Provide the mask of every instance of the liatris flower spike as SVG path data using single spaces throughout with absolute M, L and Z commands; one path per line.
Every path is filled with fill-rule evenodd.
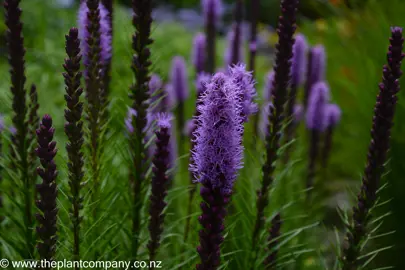
M 314 85 L 318 82 L 325 80 L 326 64 L 326 54 L 324 46 L 318 45 L 309 50 L 308 61 L 307 74 L 305 87 L 304 98 L 304 105 L 306 109 L 308 105 L 308 100 L 311 94 L 311 90 Z
M 316 161 L 318 156 L 319 148 L 319 142 L 321 133 L 325 131 L 328 124 L 326 116 L 325 118 L 327 105 L 329 102 L 329 89 L 328 85 L 324 82 L 319 82 L 314 85 L 311 91 L 311 95 L 309 99 L 307 112 L 306 115 L 306 124 L 311 136 L 310 137 L 309 161 L 308 166 L 306 189 L 310 189 L 313 187 L 313 183 L 316 171 Z M 308 190 L 308 195 L 311 195 L 311 190 Z
M 163 229 L 164 216 L 163 211 L 167 204 L 165 199 L 169 185 L 170 177 L 167 175 L 172 165 L 170 158 L 172 149 L 171 149 L 169 144 L 171 135 L 171 115 L 164 113 L 158 113 L 156 116 L 156 149 L 154 153 L 152 162 L 153 166 L 152 188 L 151 189 L 149 215 L 150 213 L 149 225 L 150 239 L 147 246 L 149 250 L 149 258 L 152 262 L 156 257 L 157 251 L 160 244 L 160 240 Z
M 167 110 L 164 105 L 164 98 L 165 100 L 163 89 L 163 83 L 160 77 L 156 74 L 152 74 L 150 78 L 149 85 L 149 106 L 148 110 L 153 113 L 163 112 Z
M 141 223 L 141 215 L 143 204 L 143 198 L 146 175 L 150 162 L 144 162 L 147 155 L 147 151 L 144 142 L 146 136 L 145 131 L 147 124 L 147 117 L 149 94 L 148 86 L 150 78 L 149 76 L 150 68 L 152 64 L 150 59 L 151 53 L 149 46 L 154 42 L 151 38 L 152 12 L 152 1 L 148 0 L 137 0 L 132 2 L 133 25 L 136 29 L 132 39 L 132 46 L 134 53 L 132 61 L 132 69 L 134 73 L 135 82 L 131 87 L 130 97 L 133 102 L 131 107 L 137 114 L 133 116 L 134 126 L 134 131 L 130 138 L 131 150 L 131 155 L 133 160 L 133 164 L 130 169 L 130 178 L 133 183 L 133 192 L 132 196 L 133 201 L 132 222 L 132 242 L 131 259 L 135 260 L 137 258 L 139 245 L 139 235 Z
M 24 218 L 24 223 L 25 253 L 22 257 L 26 259 L 32 258 L 34 243 L 32 236 L 33 219 L 32 214 L 32 205 L 33 201 L 32 190 L 32 184 L 29 177 L 28 158 L 29 145 L 26 142 L 28 138 L 28 123 L 26 122 L 27 112 L 25 81 L 26 83 L 25 69 L 25 55 L 24 40 L 22 32 L 23 26 L 21 19 L 22 10 L 19 8 L 20 0 L 5 0 L 4 3 L 5 12 L 6 38 L 8 50 L 8 60 L 10 67 L 12 102 L 13 115 L 12 120 L 15 130 L 15 134 L 12 134 L 11 159 L 12 165 L 17 168 L 19 176 L 22 182 L 25 203 L 23 212 Z
M 298 34 L 296 37 L 293 49 L 293 54 L 291 70 L 291 80 L 289 93 L 287 105 L 287 122 L 285 143 L 288 144 L 293 139 L 295 131 L 295 126 L 293 118 L 294 112 L 294 107 L 296 103 L 297 92 L 299 87 L 302 85 L 305 79 L 307 64 L 307 52 L 308 46 L 305 38 L 302 34 Z M 285 154 L 286 162 L 289 158 L 289 153 L 291 150 L 290 145 L 286 150 Z
M 266 102 L 271 102 L 272 97 L 272 93 L 274 77 L 274 70 L 268 72 L 265 78 L 265 85 L 263 91 L 263 100 Z
M 258 112 L 258 105 L 254 102 L 257 95 L 255 87 L 255 82 L 251 72 L 246 71 L 246 66 L 243 64 L 239 64 L 231 67 L 230 66 L 228 71 L 230 79 L 230 83 L 227 84 L 228 87 L 233 88 L 233 91 L 237 92 L 238 97 L 240 101 L 242 110 L 241 111 L 241 120 L 244 122 L 248 122 L 250 116 Z
M 283 0 L 281 3 L 281 15 L 279 19 L 277 32 L 279 37 L 278 43 L 276 46 L 276 57 L 274 69 L 275 74 L 274 77 L 272 93 L 272 101 L 273 105 L 269 117 L 269 132 L 266 138 L 266 153 L 265 162 L 262 168 L 263 174 L 263 178 L 260 190 L 258 191 L 257 204 L 257 211 L 255 224 L 252 236 L 252 249 L 256 252 L 256 247 L 257 239 L 264 225 L 264 212 L 268 202 L 268 197 L 270 186 L 273 181 L 273 174 L 275 170 L 275 165 L 278 158 L 278 151 L 280 142 L 282 127 L 284 119 L 284 109 L 287 99 L 287 94 L 286 90 L 289 84 L 291 76 L 291 60 L 293 53 L 294 40 L 293 36 L 296 29 L 296 17 L 299 0 Z
M 243 46 L 242 45 L 240 29 L 238 34 L 237 33 L 234 26 L 234 29 L 230 30 L 227 35 L 227 40 L 228 44 L 226 50 L 224 54 L 224 60 L 225 66 L 231 66 L 243 62 L 244 56 Z M 236 50 L 236 52 L 233 51 Z
M 194 36 L 192 51 L 192 61 L 197 75 L 204 71 L 206 64 L 206 39 L 205 34 L 201 33 L 197 33 L 195 37 Z
M 37 172 L 42 179 L 42 183 L 37 185 L 37 191 L 39 195 L 39 200 L 35 202 L 39 210 L 36 216 L 38 223 L 36 230 L 39 240 L 37 245 L 37 249 L 41 260 L 45 260 L 50 261 L 54 260 L 56 249 L 57 235 L 56 237 L 57 229 L 57 215 L 58 211 L 57 204 L 57 185 L 55 181 L 58 173 L 56 169 L 56 165 L 54 159 L 57 152 L 56 147 L 56 143 L 53 139 L 55 130 L 52 126 L 52 119 L 49 115 L 45 115 L 43 118 L 39 128 L 36 132 L 37 133 L 38 145 L 36 152 L 42 167 L 38 167 Z
M 233 91 L 224 85 L 228 79 L 226 75 L 222 73 L 218 73 L 213 78 L 211 82 L 207 87 L 207 92 L 202 98 L 202 103 L 198 108 L 200 114 L 197 118 L 198 126 L 194 136 L 196 145 L 193 154 L 194 165 L 189 169 L 196 174 L 198 181 L 202 185 L 200 193 L 204 201 L 201 204 L 202 215 L 198 218 L 203 228 L 199 232 L 200 245 L 197 249 L 201 259 L 201 263 L 197 265 L 197 269 L 217 269 L 220 264 L 220 257 L 221 255 L 220 246 L 224 239 L 222 235 L 224 228 L 224 219 L 226 215 L 226 205 L 228 204 L 239 169 L 242 167 L 242 159 L 243 147 L 241 143 L 243 129 L 240 114 L 241 107 L 237 97 Z
M 109 12 L 101 1 L 98 5 L 99 15 L 99 26 L 100 58 L 102 65 L 104 66 L 109 63 L 112 53 L 112 42 L 111 31 L 110 18 Z M 89 65 L 90 58 L 89 53 L 91 49 L 92 44 L 87 43 L 87 39 L 92 35 L 90 26 L 91 24 L 90 19 L 88 15 L 89 9 L 85 0 L 81 2 L 78 15 L 79 35 L 81 42 L 81 48 L 83 56 L 83 60 L 85 65 Z
M 359 266 L 359 258 L 368 234 L 369 227 L 371 219 L 371 210 L 375 204 L 377 199 L 377 192 L 379 188 L 381 178 L 384 173 L 385 165 L 390 145 L 390 138 L 396 104 L 398 99 L 397 95 L 400 89 L 399 80 L 402 74 L 401 65 L 404 54 L 402 53 L 404 40 L 401 27 L 391 27 L 391 33 L 390 44 L 387 55 L 387 59 L 388 63 L 383 67 L 383 80 L 379 87 L 380 90 L 375 104 L 373 122 L 371 132 L 371 140 L 368 151 L 366 168 L 363 176 L 361 188 L 357 198 L 357 204 L 353 209 L 353 216 L 350 224 L 348 225 L 345 242 L 342 252 L 342 270 L 348 270 L 357 269 Z
M 322 151 L 322 157 L 321 161 L 323 169 L 324 168 L 326 168 L 329 158 L 330 152 L 331 154 L 332 144 L 333 134 L 337 124 L 339 123 L 341 116 L 341 111 L 338 105 L 334 104 L 327 104 L 325 112 L 325 116 L 327 120 L 327 128 L 326 133 L 324 139 L 324 143 Z
M 76 261 L 80 259 L 80 225 L 82 218 L 81 213 L 83 198 L 80 191 L 83 184 L 84 170 L 83 172 L 84 162 L 82 147 L 84 141 L 83 136 L 83 123 L 82 118 L 83 104 L 80 100 L 83 90 L 80 85 L 82 74 L 80 71 L 81 56 L 80 51 L 80 41 L 78 37 L 78 28 L 71 28 L 68 35 L 66 35 L 66 48 L 67 57 L 63 66 L 65 70 L 63 74 L 66 92 L 65 97 L 66 102 L 65 117 L 65 133 L 68 138 L 68 142 L 66 148 L 68 154 L 69 184 L 71 192 L 71 199 L 72 207 L 70 211 L 70 215 L 72 224 L 73 238 L 73 257 Z
M 182 57 L 173 57 L 172 63 L 170 81 L 171 86 L 176 98 L 177 108 L 176 107 L 177 130 L 180 135 L 180 141 L 178 144 L 179 147 L 178 152 L 180 155 L 183 154 L 182 146 L 184 145 L 184 137 L 182 131 L 184 127 L 184 121 L 185 123 L 184 114 L 184 103 L 189 95 L 188 82 L 187 69 L 185 61 Z
M 221 0 L 201 0 L 205 23 L 205 27 L 207 43 L 207 58 L 206 67 L 205 71 L 211 74 L 214 73 L 215 69 L 216 45 L 216 33 L 219 21 L 222 15 L 223 11 L 223 6 Z

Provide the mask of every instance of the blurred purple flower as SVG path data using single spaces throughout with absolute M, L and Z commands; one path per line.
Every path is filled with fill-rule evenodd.
M 329 89 L 328 85 L 324 82 L 318 82 L 313 86 L 311 90 L 311 94 L 309 98 L 307 111 L 306 116 L 306 120 L 307 128 L 313 130 L 324 131 L 327 127 L 328 123 L 325 114 L 325 110 L 329 101 Z
M 294 123 L 298 123 L 303 120 L 304 116 L 304 108 L 302 104 L 297 104 L 294 106 L 293 115 L 293 121 Z
M 226 67 L 230 66 L 233 64 L 238 64 L 244 61 L 244 49 L 242 45 L 241 39 L 241 35 L 240 33 L 237 37 L 235 34 L 236 33 L 234 28 L 228 32 L 227 37 L 227 47 L 224 54 L 224 63 Z M 237 55 L 237 60 L 236 58 L 234 62 L 233 56 L 234 57 L 234 52 L 233 52 L 235 45 L 236 42 L 238 44 L 237 49 L 238 51 L 236 55 Z
M 173 58 L 172 62 L 170 78 L 170 83 L 177 102 L 181 102 L 185 101 L 188 97 L 189 94 L 188 83 L 187 69 L 185 61 L 183 57 L 177 56 Z
M 186 121 L 183 132 L 184 135 L 190 137 L 191 139 L 192 134 L 195 129 L 196 125 L 195 127 L 195 119 L 188 119 L 190 120 Z
M 295 38 L 295 42 L 293 48 L 293 54 L 291 70 L 291 84 L 298 86 L 303 84 L 305 79 L 307 64 L 307 55 L 308 45 L 305 36 L 301 34 L 298 34 Z
M 259 126 L 259 134 L 262 139 L 265 139 L 269 132 L 269 118 L 271 111 L 270 109 L 272 105 L 272 103 L 268 102 L 262 106 L 260 113 Z
M 100 56 L 101 64 L 105 65 L 109 62 L 112 52 L 112 44 L 111 29 L 109 21 L 109 15 L 108 11 L 100 1 L 98 9 L 99 9 L 100 23 L 100 49 L 101 47 Z M 87 56 L 89 51 L 88 45 L 86 40 L 89 36 L 89 33 L 87 27 L 89 25 L 88 18 L 87 14 L 89 10 L 86 1 L 81 2 L 78 14 L 79 36 L 81 40 L 82 51 L 83 55 L 83 60 L 85 64 L 89 62 L 89 60 Z
M 266 102 L 271 102 L 272 96 L 273 84 L 274 78 L 274 74 L 275 76 L 274 70 L 270 70 L 272 71 L 268 72 L 265 78 L 265 85 L 263 93 L 263 100 Z
M 214 21 L 210 22 L 216 25 L 217 25 L 224 11 L 223 4 L 221 0 L 203 0 L 201 1 L 204 17 L 207 22 L 211 19 Z
M 205 34 L 201 33 L 197 33 L 193 40 L 192 57 L 192 61 L 197 74 L 198 74 L 204 71 L 206 63 L 206 39 Z
M 327 125 L 330 127 L 334 127 L 339 123 L 341 116 L 341 110 L 338 105 L 334 104 L 328 104 L 326 107 L 326 111 L 325 113 L 327 121 Z

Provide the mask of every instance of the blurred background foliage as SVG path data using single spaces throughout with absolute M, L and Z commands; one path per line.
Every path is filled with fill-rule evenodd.
M 405 27 L 405 6 L 403 0 L 328 0 L 301 0 L 299 31 L 306 35 L 311 44 L 324 43 L 327 53 L 327 78 L 332 90 L 333 100 L 342 107 L 343 117 L 335 138 L 335 149 L 331 162 L 331 170 L 327 177 L 322 180 L 337 198 L 343 194 L 349 194 L 349 200 L 353 200 L 352 193 L 357 193 L 366 156 L 374 104 L 386 55 L 390 26 L 395 25 Z M 63 138 L 63 110 L 64 104 L 63 93 L 62 62 L 64 58 L 64 35 L 70 27 L 75 25 L 77 5 L 62 5 L 57 1 L 30 0 L 22 1 L 25 42 L 27 49 L 27 65 L 28 83 L 34 82 L 38 85 L 41 108 L 40 113 L 50 113 L 54 116 L 59 138 Z M 375 240 L 375 244 L 384 247 L 394 245 L 392 249 L 381 253 L 376 259 L 375 267 L 391 265 L 396 269 L 405 269 L 405 214 L 405 119 L 405 80 L 401 79 L 402 86 L 392 138 L 391 158 L 388 165 L 390 173 L 383 179 L 389 183 L 382 193 L 384 200 L 390 200 L 378 215 L 390 213 L 383 225 L 383 232 L 396 232 Z M 119 102 L 128 103 L 125 97 L 133 77 L 130 68 L 131 51 L 130 42 L 133 31 L 125 4 L 129 4 L 130 0 L 121 0 L 123 6 L 116 11 L 120 14 L 115 17 L 115 25 L 113 75 L 114 94 L 123 99 L 113 105 L 112 125 L 122 130 L 122 122 L 127 109 Z M 198 29 L 190 29 L 175 20 L 167 24 L 157 23 L 154 28 L 153 37 L 155 41 L 153 47 L 155 71 L 166 79 L 172 55 L 181 55 L 189 59 L 193 35 Z M 0 42 L 0 113 L 8 115 L 10 102 L 8 66 L 6 60 L 4 38 Z M 267 25 L 274 26 L 279 12 L 279 0 L 262 0 L 260 19 L 263 29 L 267 29 Z M 168 5 L 174 13 L 185 8 L 199 10 L 199 0 L 156 0 L 157 5 Z M 272 55 L 265 52 L 260 55 L 258 66 L 258 85 L 261 90 L 264 75 L 271 67 Z M 4 21 L 1 16 L 0 35 L 4 33 Z M 246 1 L 246 18 L 249 18 L 249 1 Z M 190 105 L 187 109 L 187 115 L 191 116 L 194 108 Z M 268 40 L 269 46 L 276 41 L 270 36 Z M 337 203 L 331 205 L 333 209 L 341 200 L 336 199 Z M 220 41 L 220 47 L 225 48 L 224 41 Z M 192 73 L 190 68 L 190 84 L 192 81 Z M 219 52 L 218 57 L 222 63 L 222 57 Z

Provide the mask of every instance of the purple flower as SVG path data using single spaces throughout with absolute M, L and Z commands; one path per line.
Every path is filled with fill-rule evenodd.
M 108 63 L 111 57 L 112 52 L 112 48 L 111 27 L 109 21 L 109 15 L 108 11 L 100 1 L 98 8 L 99 9 L 100 23 L 100 45 L 101 49 L 100 53 L 101 63 L 104 65 Z M 89 50 L 87 41 L 86 41 L 89 36 L 88 28 L 87 28 L 89 24 L 88 19 L 88 15 L 89 10 L 86 1 L 82 1 L 80 5 L 78 16 L 79 36 L 82 41 L 81 43 L 83 55 L 83 59 L 85 64 L 89 62 L 88 55 Z
M 206 21 L 207 21 L 214 20 L 210 23 L 212 23 L 216 26 L 222 15 L 224 10 L 223 5 L 221 0 L 203 0 L 201 1 L 204 17 Z
M 260 112 L 259 133 L 262 139 L 265 139 L 269 132 L 269 116 L 271 112 L 270 108 L 271 110 L 272 103 L 268 102 L 262 106 L 262 108 Z
M 243 146 L 241 145 L 242 127 L 239 112 L 241 106 L 237 96 L 230 87 L 225 87 L 228 79 L 225 74 L 217 73 L 207 87 L 207 92 L 202 98 L 202 104 L 197 108 L 200 113 L 196 120 L 199 126 L 195 132 L 195 140 L 196 144 L 193 156 L 195 163 L 195 167 L 191 168 L 199 177 L 198 182 L 216 188 L 220 189 L 222 193 L 229 194 L 232 190 L 233 184 L 236 178 L 238 169 L 242 168 L 242 154 Z
M 291 84 L 298 86 L 304 83 L 306 73 L 307 63 L 307 53 L 308 47 L 307 42 L 304 35 L 300 34 L 298 34 L 295 38 L 295 42 L 293 48 L 293 54 L 291 70 Z
M 226 215 L 226 206 L 229 202 L 235 180 L 239 170 L 242 166 L 243 149 L 242 142 L 243 128 L 240 116 L 241 108 L 239 93 L 234 88 L 226 86 L 230 80 L 224 73 L 217 73 L 207 87 L 206 93 L 201 98 L 201 104 L 197 107 L 199 114 L 196 119 L 198 127 L 194 134 L 195 138 L 195 146 L 192 156 L 194 162 L 190 164 L 190 169 L 196 176 L 197 181 L 202 184 L 200 191 L 203 201 L 200 205 L 202 212 L 199 221 L 203 228 L 199 231 L 200 244 L 197 249 L 202 262 L 196 266 L 198 270 L 216 269 L 220 264 L 221 251 L 220 246 L 224 239 L 222 235 L 224 228 L 224 219 Z
M 206 63 L 206 39 L 205 34 L 201 33 L 197 33 L 193 40 L 192 57 L 192 61 L 197 74 L 198 74 L 204 71 Z
M 163 212 L 167 204 L 165 200 L 169 186 L 170 178 L 168 174 L 172 164 L 170 158 L 171 154 L 170 141 L 172 136 L 171 131 L 171 115 L 164 113 L 158 113 L 156 116 L 156 129 L 155 133 L 156 137 L 156 145 L 152 160 L 153 166 L 152 170 L 153 174 L 151 186 L 150 203 L 149 213 L 150 217 L 148 229 L 150 233 L 150 239 L 147 245 L 149 252 L 149 258 L 151 261 L 155 259 L 156 254 L 160 244 L 161 235 L 163 231 L 164 216 Z
M 225 66 L 230 66 L 234 64 L 238 64 L 244 60 L 244 52 L 241 40 L 241 34 L 237 35 L 236 36 L 235 25 L 234 28 L 229 31 L 227 35 L 227 47 L 225 52 L 224 57 Z M 235 47 L 237 47 L 237 52 L 234 52 Z M 233 59 L 234 57 L 235 55 L 237 59 Z
M 264 101 L 269 102 L 271 101 L 272 95 L 273 86 L 274 76 L 275 75 L 274 70 L 270 70 L 272 71 L 268 72 L 265 78 L 265 85 L 263 93 L 263 97 Z
M 191 139 L 192 135 L 193 131 L 194 131 L 196 126 L 195 125 L 195 119 L 188 119 L 190 120 L 186 121 L 185 126 L 183 132 L 184 135 L 190 137 Z
M 325 48 L 321 45 L 317 45 L 309 50 L 309 61 L 305 88 L 304 99 L 304 105 L 308 107 L 308 100 L 310 96 L 313 85 L 321 81 L 325 81 L 326 58 Z
M 170 83 L 173 88 L 172 89 L 175 95 L 177 103 L 178 102 L 182 102 L 186 100 L 188 98 L 189 92 L 187 81 L 188 78 L 186 64 L 184 58 L 180 57 L 181 56 L 177 56 L 173 58 L 172 63 L 170 78 Z
M 225 86 L 231 88 L 229 91 L 237 92 L 241 106 L 241 116 L 243 122 L 247 122 L 250 115 L 255 114 L 258 110 L 258 106 L 254 101 L 257 95 L 255 87 L 255 82 L 251 72 L 246 71 L 246 67 L 243 63 L 229 68 L 229 72 L 230 80 Z
M 326 110 L 325 114 L 328 127 L 334 127 L 339 123 L 341 116 L 341 110 L 338 105 L 334 104 L 328 104 L 325 110 Z
M 328 124 L 327 119 L 325 116 L 325 110 L 327 106 L 329 99 L 329 89 L 328 85 L 324 82 L 318 82 L 313 86 L 311 90 L 311 94 L 309 98 L 308 107 L 306 115 L 306 120 L 307 128 L 313 130 L 323 131 L 327 128 Z
M 212 77 L 212 76 L 207 73 L 203 72 L 197 75 L 196 84 L 196 88 L 198 97 L 205 93 L 205 92 L 207 85 L 210 81 Z

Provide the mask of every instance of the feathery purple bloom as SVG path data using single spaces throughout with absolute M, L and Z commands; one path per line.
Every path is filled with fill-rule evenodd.
M 307 111 L 306 116 L 306 124 L 308 129 L 321 131 L 325 131 L 328 125 L 328 120 L 325 116 L 326 108 L 329 101 L 329 86 L 324 82 L 318 82 L 313 86 L 311 90 L 311 94 L 309 98 Z
M 35 215 L 38 221 L 38 225 L 36 228 L 39 240 L 37 247 L 40 259 L 46 259 L 48 262 L 54 260 L 56 249 L 57 235 L 56 237 L 57 227 L 57 215 L 58 211 L 57 204 L 57 185 L 55 181 L 58 173 L 54 159 L 57 152 L 56 143 L 53 139 L 55 130 L 52 126 L 52 119 L 49 115 L 45 115 L 39 127 L 36 132 L 38 141 L 38 147 L 36 148 L 36 152 L 42 166 L 37 168 L 37 173 L 42 179 L 42 183 L 37 185 L 37 191 L 40 199 L 35 202 L 40 211 Z
M 111 28 L 109 20 L 109 12 L 100 1 L 98 7 L 99 10 L 100 22 L 99 21 L 100 26 L 99 30 L 100 32 L 100 60 L 102 65 L 106 65 L 110 61 L 112 53 L 112 47 Z M 88 16 L 89 10 L 86 1 L 82 1 L 80 5 L 78 16 L 79 33 L 79 37 L 81 41 L 81 52 L 82 50 L 84 64 L 87 65 L 90 60 L 88 56 L 90 50 L 88 46 L 87 39 L 89 38 L 90 34 L 88 30 L 89 25 Z
M 192 62 L 194 66 L 197 75 L 202 72 L 204 71 L 206 63 L 206 39 L 205 34 L 201 33 L 197 33 L 193 40 L 192 55 Z
M 299 86 L 303 84 L 305 80 L 306 71 L 307 65 L 307 55 L 308 45 L 304 35 L 300 34 L 298 34 L 295 38 L 295 42 L 293 48 L 293 54 L 291 70 L 291 85 Z
M 251 72 L 246 71 L 246 66 L 243 64 L 239 64 L 232 67 L 229 67 L 228 72 L 230 79 L 228 83 L 226 83 L 226 87 L 232 88 L 228 91 L 233 91 L 237 93 L 241 106 L 241 117 L 243 122 L 247 122 L 250 115 L 257 113 L 258 107 L 256 103 L 254 102 L 257 95 L 255 87 L 255 82 Z
M 195 138 L 195 147 L 192 154 L 194 162 L 190 164 L 190 169 L 196 176 L 197 181 L 202 184 L 200 193 L 204 201 L 201 204 L 202 215 L 198 218 L 203 228 L 199 233 L 200 239 L 200 245 L 197 249 L 201 259 L 201 264 L 197 265 L 197 269 L 201 270 L 216 269 L 220 263 L 220 245 L 224 239 L 222 235 L 224 228 L 224 219 L 226 215 L 226 206 L 230 199 L 234 182 L 236 179 L 238 171 L 242 167 L 243 147 L 241 143 L 243 130 L 242 122 L 240 118 L 241 106 L 238 95 L 231 87 L 227 87 L 226 85 L 230 79 L 224 73 L 218 73 L 213 78 L 210 84 L 208 84 L 206 93 L 202 97 L 201 103 L 197 108 L 200 114 L 196 119 L 198 126 L 194 134 Z
M 379 87 L 379 93 L 376 101 L 371 132 L 371 140 L 368 151 L 367 158 L 367 164 L 365 168 L 360 191 L 357 197 L 357 204 L 353 209 L 353 216 L 351 221 L 348 225 L 346 236 L 346 245 L 343 246 L 341 262 L 342 260 L 342 270 L 358 269 L 360 262 L 359 257 L 364 246 L 363 244 L 369 233 L 369 224 L 372 219 L 371 211 L 375 204 L 377 199 L 377 192 L 379 188 L 381 178 L 384 173 L 387 156 L 390 146 L 390 138 L 396 104 L 398 99 L 397 95 L 400 89 L 399 80 L 402 74 L 401 67 L 402 61 L 404 57 L 403 48 L 404 40 L 401 27 L 392 27 L 391 32 L 390 43 L 387 55 L 387 63 L 383 68 L 383 80 Z
M 177 103 L 185 101 L 188 97 L 189 96 L 188 81 L 187 69 L 185 61 L 183 57 L 177 56 L 173 58 L 172 63 L 170 77 L 170 83 L 174 92 L 176 99 Z

